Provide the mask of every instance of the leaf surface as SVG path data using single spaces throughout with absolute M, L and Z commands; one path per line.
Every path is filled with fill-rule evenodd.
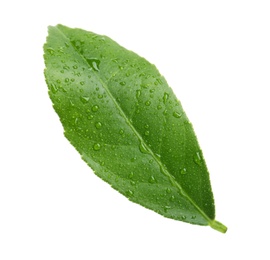
M 215 220 L 215 207 L 207 167 L 192 126 L 178 100 L 164 78 L 154 66 L 143 58 L 132 52 L 125 49 L 109 38 L 79 29 L 73 29 L 60 25 L 49 27 L 47 42 L 44 46 L 45 76 L 53 106 L 59 116 L 64 128 L 64 133 L 66 137 L 81 155 L 83 159 L 93 170 L 97 175 L 130 200 L 156 212 L 166 217 L 198 225 L 209 225 L 224 233 L 227 228 Z

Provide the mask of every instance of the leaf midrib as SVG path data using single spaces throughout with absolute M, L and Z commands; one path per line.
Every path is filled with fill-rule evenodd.
M 160 167 L 161 171 L 165 176 L 169 178 L 170 182 L 179 189 L 180 194 L 186 198 L 197 210 L 208 222 L 210 226 L 213 221 L 213 220 L 209 218 L 203 210 L 191 199 L 181 186 L 175 179 L 174 176 L 169 173 L 167 169 L 143 139 L 139 132 L 133 126 L 121 107 L 115 99 L 111 92 L 110 91 L 107 85 L 100 76 L 94 69 L 93 72 L 100 80 L 103 86 L 107 93 L 121 113 L 124 118 L 126 122 L 132 130 L 139 140 L 147 149 L 151 156 L 153 157 Z M 70 43 L 73 48 L 81 57 L 88 65 L 90 68 L 91 66 L 87 60 L 77 49 L 72 42 L 70 38 L 68 38 L 62 30 L 57 26 L 56 28 Z

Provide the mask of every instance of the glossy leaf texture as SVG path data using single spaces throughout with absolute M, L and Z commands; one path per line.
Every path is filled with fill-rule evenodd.
M 199 225 L 208 225 L 222 232 L 226 232 L 226 227 L 215 220 L 215 214 L 214 201 L 207 168 L 193 128 L 176 96 L 156 67 L 143 58 L 119 45 L 108 37 L 79 29 L 72 29 L 62 25 L 49 28 L 49 33 L 44 49 L 44 55 L 46 67 L 45 76 L 53 106 L 63 124 L 65 136 L 81 155 L 83 159 L 93 170 L 97 175 L 130 200 L 169 218 Z

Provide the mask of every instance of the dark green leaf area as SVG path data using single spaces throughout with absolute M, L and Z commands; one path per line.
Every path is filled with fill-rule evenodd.
M 79 29 L 71 29 L 61 25 L 50 27 L 47 42 L 44 47 L 44 55 L 46 66 L 45 75 L 50 97 L 64 127 L 65 136 L 78 151 L 82 157 L 98 176 L 131 200 L 170 218 L 201 225 L 208 225 L 215 217 L 213 197 L 207 168 L 193 129 L 181 105 L 164 78 L 158 71 L 156 67 L 134 53 L 125 49 L 109 38 Z

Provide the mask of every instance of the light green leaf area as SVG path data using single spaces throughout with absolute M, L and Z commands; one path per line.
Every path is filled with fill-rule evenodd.
M 155 66 L 133 52 L 125 49 L 109 38 L 79 29 L 73 29 L 60 25 L 49 27 L 49 33 L 44 49 L 44 55 L 46 67 L 45 76 L 53 106 L 63 125 L 65 136 L 81 155 L 83 159 L 93 170 L 97 175 L 130 200 L 169 218 L 199 225 L 209 225 L 223 233 L 227 228 L 215 220 L 214 202 L 207 167 L 192 126 L 178 100 L 164 78 L 159 72 Z

